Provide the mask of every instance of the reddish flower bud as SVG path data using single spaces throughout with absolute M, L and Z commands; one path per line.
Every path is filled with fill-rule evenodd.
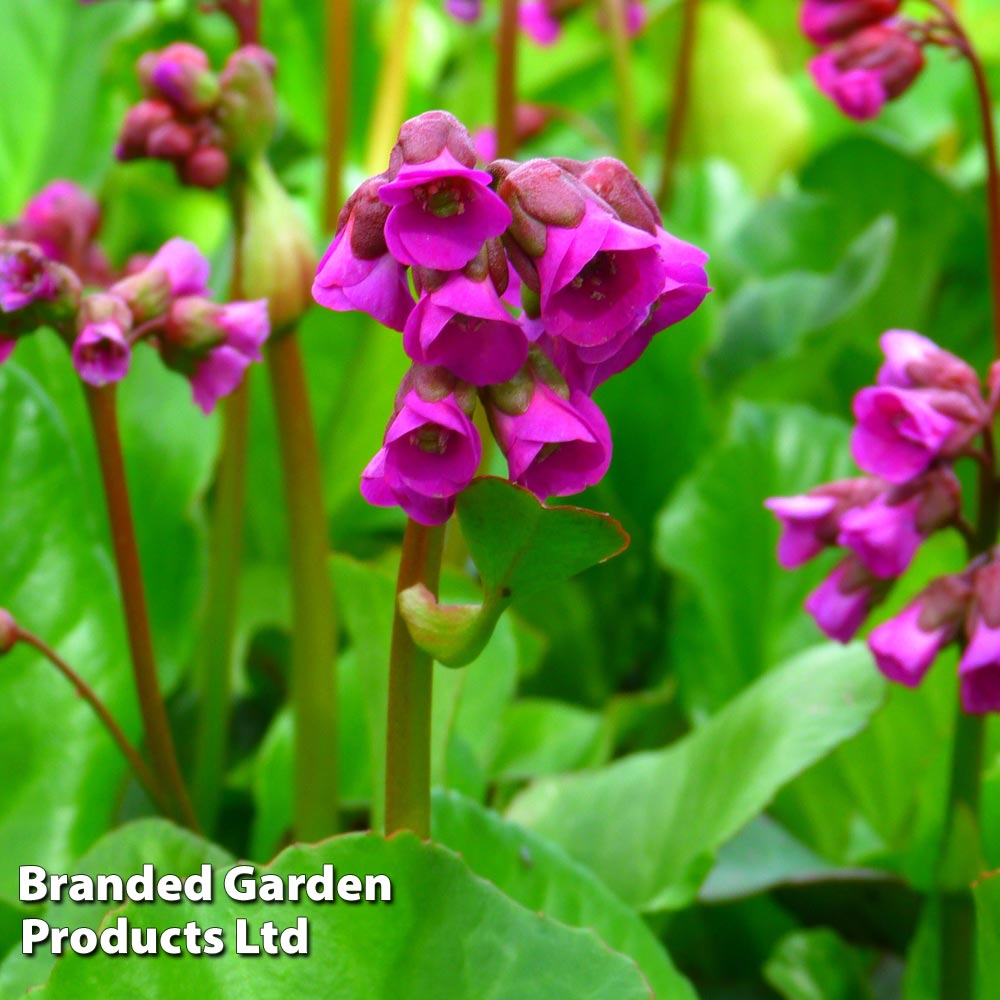
M 177 163 L 178 176 L 183 184 L 210 190 L 219 187 L 228 177 L 230 166 L 229 158 L 223 150 L 208 145 L 194 150 L 190 155 Z

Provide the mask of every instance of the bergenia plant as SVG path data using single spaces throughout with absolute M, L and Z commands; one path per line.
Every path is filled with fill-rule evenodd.
M 335 310 L 361 309 L 402 335 L 402 347 L 413 364 L 398 392 L 382 445 L 362 475 L 361 492 L 372 505 L 401 507 L 409 517 L 400 573 L 400 602 L 392 666 L 387 823 L 427 830 L 429 806 L 426 767 L 428 732 L 413 733 L 412 706 L 393 699 L 422 668 L 418 656 L 432 654 L 455 667 L 473 660 L 512 596 L 509 586 L 498 594 L 485 593 L 483 607 L 471 614 L 437 606 L 434 594 L 440 559 L 441 531 L 475 477 L 488 447 L 473 417 L 478 406 L 506 463 L 509 481 L 544 499 L 572 495 L 600 482 L 611 465 L 611 430 L 591 394 L 601 383 L 637 361 L 654 336 L 693 313 L 708 292 L 703 251 L 668 234 L 652 197 L 618 160 L 497 160 L 480 169 L 472 136 L 452 115 L 440 111 L 426 113 L 403 124 L 385 172 L 364 182 L 345 204 L 334 239 L 318 269 L 312 293 L 320 304 Z M 423 651 L 405 647 L 407 626 Z M 394 747 L 393 724 L 403 731 Z

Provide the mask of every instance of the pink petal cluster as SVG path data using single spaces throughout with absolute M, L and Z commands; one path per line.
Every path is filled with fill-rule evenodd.
M 704 253 L 666 233 L 653 200 L 620 161 L 532 161 L 521 166 L 500 160 L 478 170 L 476 146 L 467 130 L 446 112 L 430 112 L 404 123 L 385 172 L 364 182 L 344 205 L 333 241 L 317 271 L 312 293 L 319 303 L 334 310 L 363 310 L 403 335 L 403 347 L 413 363 L 380 452 L 364 474 L 363 494 L 373 503 L 396 503 L 422 523 L 443 523 L 453 512 L 454 499 L 475 474 L 476 466 L 464 460 L 479 448 L 477 432 L 469 420 L 477 395 L 484 403 L 494 436 L 507 460 L 510 478 L 543 498 L 573 494 L 597 483 L 607 471 L 611 455 L 611 432 L 590 394 L 602 381 L 634 363 L 655 334 L 690 314 L 708 293 Z M 438 462 L 443 472 L 437 479 L 429 470 Z
M 854 410 L 857 421 L 852 438 L 853 457 L 870 476 L 821 486 L 802 496 L 770 498 L 765 504 L 783 525 L 777 555 L 782 567 L 795 568 L 835 545 L 849 552 L 806 601 L 806 607 L 827 636 L 845 643 L 854 637 L 895 580 L 907 570 L 921 544 L 931 534 L 950 526 L 967 530 L 962 517 L 961 485 L 950 466 L 994 420 L 998 394 L 991 390 L 987 401 L 981 381 L 969 364 L 912 331 L 892 330 L 880 339 L 885 358 L 874 387 L 863 389 L 855 398 Z M 1000 711 L 1000 562 L 993 552 L 974 560 L 962 575 L 937 578 L 898 614 L 873 630 L 867 640 L 879 670 L 892 682 L 917 687 L 943 648 L 965 638 L 959 670 L 963 707 L 973 713 Z
M 921 39 L 911 33 L 906 23 L 895 18 L 901 0 L 804 0 L 800 12 L 800 23 L 803 33 L 823 50 L 809 62 L 809 70 L 819 90 L 834 102 L 843 113 L 859 121 L 876 118 L 886 103 L 904 94 L 918 77 L 925 63 Z

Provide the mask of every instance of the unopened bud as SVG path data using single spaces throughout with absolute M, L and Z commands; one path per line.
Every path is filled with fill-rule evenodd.
M 228 156 L 223 150 L 210 146 L 196 148 L 190 155 L 177 163 L 178 176 L 183 184 L 210 190 L 218 187 L 225 182 L 229 174 L 230 164 Z
M 185 158 L 194 150 L 195 142 L 195 136 L 192 128 L 174 120 L 170 120 L 152 130 L 148 138 L 146 149 L 148 155 L 153 158 L 169 160 L 176 160 Z
M 448 112 L 436 110 L 424 113 L 403 123 L 399 131 L 397 142 L 391 153 L 387 174 L 390 180 L 394 179 L 400 168 L 405 164 L 415 165 L 429 162 L 439 156 L 446 149 L 461 165 L 471 168 L 475 166 L 477 157 L 474 141 L 467 128 Z
M 115 155 L 121 162 L 148 156 L 148 146 L 150 137 L 155 130 L 173 121 L 174 113 L 169 104 L 161 100 L 144 100 L 130 108 L 127 113 L 115 149 Z
M 312 303 L 311 290 L 316 267 L 316 257 L 310 237 L 297 209 L 264 158 L 260 157 L 252 162 L 247 173 L 243 212 L 241 259 L 243 264 L 241 295 L 253 299 L 263 298 L 269 300 L 272 328 L 279 331 L 295 323 Z
M 176 43 L 168 46 L 159 53 L 148 53 L 140 59 L 138 69 L 140 78 L 150 97 L 163 96 L 181 111 L 190 115 L 202 114 L 215 106 L 219 97 L 219 81 L 211 70 L 208 58 L 200 49 L 187 43 Z
M 578 179 L 611 206 L 623 222 L 652 234 L 656 233 L 657 227 L 662 225 L 662 218 L 654 199 L 624 163 L 611 157 L 605 157 L 588 162 Z
M 225 147 L 232 157 L 243 161 L 266 149 L 273 135 L 277 114 L 273 79 L 275 64 L 273 55 L 256 46 L 248 46 L 238 50 L 231 55 L 220 77 L 221 95 L 219 101 L 218 120 L 225 137 Z

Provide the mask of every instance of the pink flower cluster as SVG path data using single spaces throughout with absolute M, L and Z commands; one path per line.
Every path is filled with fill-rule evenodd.
M 876 117 L 887 102 L 900 96 L 912 85 L 924 66 L 924 57 L 919 35 L 911 32 L 909 25 L 895 18 L 902 0 L 805 0 L 800 10 L 800 22 L 804 35 L 824 50 L 810 61 L 809 68 L 819 90 L 836 103 L 842 112 L 858 121 Z
M 566 17 L 584 4 L 584 0 L 521 0 L 518 11 L 520 28 L 538 45 L 547 47 L 557 43 L 562 33 L 562 24 Z M 444 9 L 455 19 L 468 23 L 479 21 L 483 12 L 483 0 L 445 0 Z M 647 14 L 643 0 L 627 0 L 626 7 L 627 31 L 633 36 L 640 33 L 646 22 Z
M 542 497 L 571 495 L 599 482 L 609 467 L 612 447 L 607 422 L 590 396 L 599 384 L 636 361 L 655 334 L 692 313 L 708 292 L 704 252 L 667 234 L 653 200 L 623 164 L 610 158 L 584 163 L 566 160 L 498 161 L 478 170 L 472 136 L 451 114 L 430 112 L 403 124 L 386 172 L 363 183 L 343 207 L 336 236 L 318 268 L 312 294 L 320 304 L 335 310 L 363 310 L 403 335 L 403 347 L 414 364 L 401 387 L 383 446 L 362 475 L 362 493 L 372 504 L 399 506 L 425 525 L 445 522 L 453 511 L 455 499 L 475 475 L 483 450 L 472 416 L 478 397 L 514 480 Z
M 208 298 L 209 262 L 193 244 L 181 239 L 170 240 L 153 257 L 133 265 L 126 276 L 115 279 L 100 248 L 93 241 L 101 222 L 97 203 L 69 181 L 56 181 L 30 202 L 19 220 L 0 231 L 0 363 L 8 359 L 20 338 L 45 324 L 55 327 L 71 346 L 74 367 L 85 382 L 98 386 L 120 381 L 129 371 L 133 347 L 143 339 L 157 348 L 166 366 L 183 373 L 191 382 L 194 400 L 206 413 L 238 386 L 249 363 L 261 360 L 260 348 L 270 333 L 266 300 L 219 305 Z M 83 284 L 100 289 L 83 295 Z M 81 274 L 72 270 L 82 262 Z
M 145 158 L 164 160 L 172 163 L 182 184 L 210 189 L 220 186 L 227 178 L 234 149 L 229 123 L 243 111 L 246 103 L 244 76 L 249 68 L 270 78 L 276 69 L 273 57 L 263 49 L 249 45 L 232 53 L 220 75 L 213 72 L 207 55 L 199 47 L 179 41 L 159 51 L 144 54 L 136 64 L 145 99 L 128 110 L 114 154 L 123 161 Z
M 950 526 L 968 530 L 963 521 L 961 488 L 951 466 L 958 458 L 974 454 L 975 440 L 992 425 L 1000 395 L 1000 380 L 995 369 L 991 374 L 988 400 L 974 370 L 960 359 L 914 332 L 895 330 L 884 334 L 881 343 L 886 359 L 873 386 L 859 391 L 854 402 L 853 457 L 867 477 L 823 485 L 801 496 L 771 498 L 765 504 L 783 524 L 777 557 L 784 568 L 796 568 L 832 545 L 847 549 L 847 555 L 806 601 L 806 607 L 826 635 L 845 643 L 855 636 L 872 609 L 886 597 L 894 581 L 906 571 L 923 541 L 931 534 Z M 963 639 L 967 642 L 959 669 L 964 707 L 970 712 L 1000 711 L 1000 556 L 991 553 L 976 559 L 961 575 L 936 579 L 899 615 L 874 629 L 867 640 L 880 670 L 892 681 L 916 687 L 944 646 Z

